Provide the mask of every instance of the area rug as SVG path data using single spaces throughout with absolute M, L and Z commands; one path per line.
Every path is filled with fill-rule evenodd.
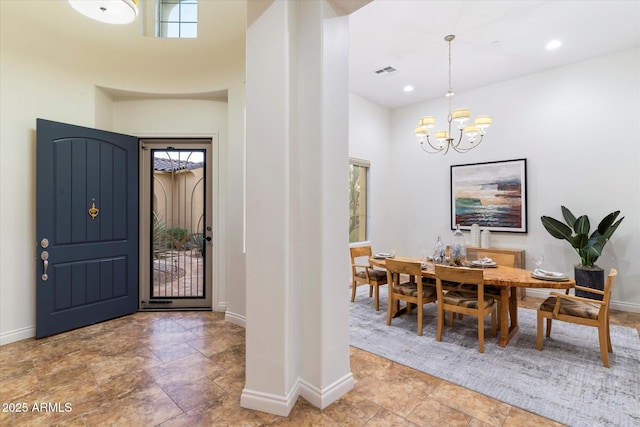
M 506 348 L 498 346 L 497 338 L 491 337 L 489 328 L 485 334 L 485 354 L 480 354 L 478 350 L 476 317 L 468 316 L 456 321 L 452 329 L 446 324 L 441 342 L 435 341 L 437 312 L 435 304 L 424 305 L 423 336 L 417 336 L 416 312 L 393 319 L 391 326 L 386 326 L 386 308 L 387 298 L 385 286 L 380 288 L 380 312 L 373 309 L 373 299 L 368 297 L 368 287 L 359 287 L 355 302 L 350 304 L 350 342 L 353 346 L 472 390 L 503 402 L 570 426 L 640 426 L 640 339 L 636 329 L 611 325 L 611 339 L 614 353 L 610 357 L 611 369 L 604 368 L 601 361 L 596 328 L 554 321 L 551 338 L 545 338 L 542 351 L 536 350 L 536 311 L 519 308 L 519 330 Z

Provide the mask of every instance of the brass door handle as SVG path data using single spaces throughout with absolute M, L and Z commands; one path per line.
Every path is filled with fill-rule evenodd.
M 49 256 L 49 255 L 48 251 L 43 251 L 40 257 L 43 262 L 43 273 L 41 276 L 42 281 L 46 281 L 48 280 L 48 276 L 47 272 L 49 264 L 48 260 Z

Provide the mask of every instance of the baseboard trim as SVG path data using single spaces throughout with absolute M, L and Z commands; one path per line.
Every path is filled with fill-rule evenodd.
M 18 341 L 35 337 L 35 326 L 30 326 L 6 332 L 0 334 L 0 345 L 9 344 Z
M 610 304 L 610 308 L 616 310 L 627 312 L 640 313 L 640 304 L 632 304 L 624 302 L 614 301 L 612 300 Z
M 246 317 L 242 315 L 228 311 L 226 311 L 225 314 L 225 321 L 236 325 L 242 327 L 246 329 Z
M 242 391 L 240 405 L 245 408 L 253 410 L 257 410 L 268 413 L 280 416 L 287 417 L 292 409 L 300 394 L 300 383 L 298 381 L 291 391 L 286 395 L 282 396 L 273 394 L 250 390 L 245 387 Z
M 248 409 L 261 411 L 285 417 L 289 415 L 299 396 L 301 396 L 313 405 L 322 410 L 353 389 L 355 385 L 355 381 L 351 372 L 345 375 L 324 389 L 320 389 L 305 381 L 299 378 L 293 388 L 287 395 L 283 396 L 244 389 L 241 395 L 241 406 Z
M 300 395 L 312 404 L 320 409 L 324 409 L 354 388 L 355 382 L 352 373 L 350 372 L 324 389 L 320 389 L 303 380 L 299 380 L 300 386 Z

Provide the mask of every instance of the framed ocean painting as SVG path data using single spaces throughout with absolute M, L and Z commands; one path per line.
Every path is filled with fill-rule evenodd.
M 472 224 L 478 224 L 480 228 L 493 231 L 527 233 L 526 170 L 526 159 L 498 161 L 451 166 L 451 228 L 455 229 L 458 223 L 463 230 L 469 230 Z

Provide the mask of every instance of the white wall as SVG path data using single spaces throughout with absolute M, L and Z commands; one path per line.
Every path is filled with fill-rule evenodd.
M 2 8 L 0 23 L 0 175 L 0 344 L 34 336 L 35 318 L 35 268 L 36 256 L 35 215 L 36 211 L 35 188 L 35 120 L 40 118 L 126 133 L 151 132 L 155 134 L 205 133 L 220 132 L 219 210 L 222 242 L 220 261 L 234 284 L 227 288 L 226 278 L 219 283 L 229 292 L 219 298 L 227 300 L 235 321 L 242 324 L 244 316 L 244 262 L 241 221 L 243 209 L 244 172 L 244 52 L 243 45 L 232 47 L 225 66 L 207 68 L 205 58 L 194 58 L 198 66 L 167 58 L 133 58 L 99 50 L 99 46 L 88 47 L 76 44 L 62 32 L 53 34 L 44 32 L 34 23 L 15 15 L 20 8 Z M 174 98 L 179 93 L 215 92 L 227 90 L 229 95 L 228 111 L 218 103 L 206 104 L 192 100 L 116 102 L 98 86 L 156 94 L 170 93 Z M 190 70 L 189 78 L 173 78 L 168 81 L 166 76 L 182 76 L 185 68 Z M 177 113 L 184 118 L 179 121 L 157 116 L 167 113 L 175 119 Z
M 614 267 L 620 271 L 613 296 L 615 308 L 640 312 L 640 265 L 636 262 L 640 257 L 640 154 L 639 49 L 633 49 L 604 57 L 504 82 L 465 93 L 456 93 L 453 107 L 470 107 L 473 115 L 491 114 L 494 122 L 481 146 L 466 154 L 450 153 L 445 156 L 422 153 L 413 133 L 418 117 L 434 114 L 438 123 L 445 123 L 447 108 L 445 98 L 392 111 L 391 135 L 387 148 L 383 140 L 369 137 L 368 141 L 376 145 L 370 155 L 376 157 L 387 150 L 392 153 L 384 170 L 372 166 L 372 195 L 383 188 L 390 198 L 383 203 L 373 205 L 372 217 L 386 220 L 372 224 L 372 236 L 386 236 L 373 242 L 396 246 L 400 254 L 418 255 L 420 245 L 433 246 L 439 234 L 447 242 L 450 238 L 450 165 L 527 158 L 528 234 L 492 233 L 493 246 L 525 249 L 527 253 L 544 252 L 546 259 L 544 267 L 573 275 L 573 267 L 580 259 L 567 242 L 552 238 L 541 225 L 540 216 L 545 215 L 561 218 L 560 205 L 565 205 L 577 215 L 588 214 L 594 227 L 609 212 L 619 209 L 626 218 L 606 247 L 597 264 L 606 269 Z M 354 129 L 379 128 L 381 134 L 387 133 L 378 118 L 385 113 L 365 101 L 352 97 L 351 113 L 352 125 L 350 155 L 367 158 L 361 141 L 355 141 Z
M 389 251 L 395 242 L 390 228 L 386 225 L 394 220 L 393 210 L 384 208 L 389 196 L 394 190 L 392 182 L 388 177 L 394 173 L 394 168 L 391 162 L 392 151 L 390 142 L 391 136 L 391 112 L 387 109 L 354 94 L 350 94 L 349 103 L 349 156 L 370 161 L 368 213 L 368 240 L 375 252 Z M 346 282 L 350 284 L 350 275 Z

